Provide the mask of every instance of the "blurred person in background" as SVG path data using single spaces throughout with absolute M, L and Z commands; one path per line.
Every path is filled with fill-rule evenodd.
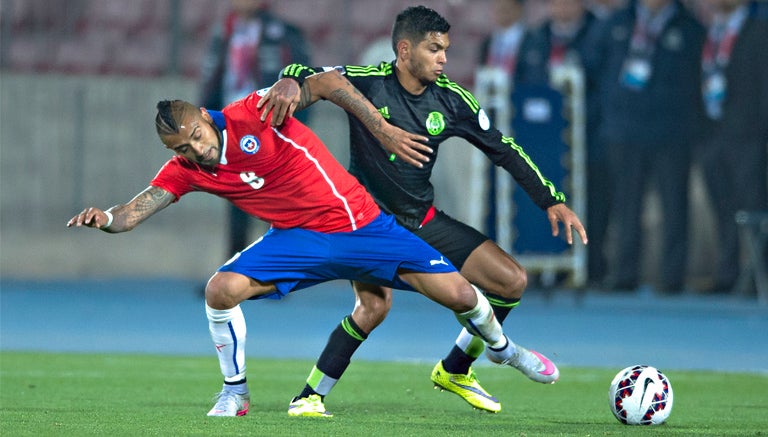
M 606 19 L 611 16 L 613 12 L 624 7 L 627 0 L 586 0 L 586 5 L 595 16 L 597 18 L 601 20 Z
M 588 246 L 588 280 L 593 287 L 601 284 L 607 272 L 606 260 L 604 251 L 610 211 L 612 183 L 609 162 L 605 148 L 599 138 L 600 100 L 597 90 L 598 75 L 594 54 L 596 17 L 587 9 L 584 0 L 546 0 L 547 12 L 546 19 L 541 25 L 526 32 L 519 51 L 518 66 L 514 82 L 518 84 L 551 86 L 551 71 L 557 67 L 566 65 L 582 70 L 585 80 L 586 109 L 587 195 L 587 219 L 591 240 Z
M 526 30 L 527 24 L 525 15 L 526 5 L 525 0 L 494 0 L 487 11 L 493 24 L 492 32 L 482 40 L 479 49 L 479 68 L 476 74 L 476 93 L 485 92 L 489 101 L 485 102 L 489 117 L 497 124 L 507 122 L 500 119 L 504 103 L 508 106 L 508 113 L 512 114 L 512 96 L 515 70 L 518 60 L 519 48 Z M 494 166 L 489 166 L 484 174 L 487 185 L 487 209 L 484 213 L 485 226 L 492 239 L 496 234 L 496 223 L 497 211 L 496 198 L 497 194 L 496 185 L 499 170 Z M 511 122 L 509 125 L 499 125 L 498 129 L 512 133 Z M 481 91 L 480 86 L 486 86 Z M 504 91 L 509 95 L 503 96 Z
M 639 286 L 643 246 L 642 219 L 645 194 L 653 186 L 661 201 L 662 222 L 661 243 L 656 289 L 661 293 L 681 293 L 685 285 L 688 251 L 688 187 L 691 162 L 691 146 L 700 134 L 702 125 L 700 57 L 705 35 L 704 28 L 678 0 L 638 0 L 601 23 L 595 57 L 600 60 L 601 128 L 614 172 L 614 190 L 611 222 L 616 232 L 614 252 L 608 257 L 612 261 L 607 287 L 618 290 L 634 290 Z
M 350 149 L 350 172 L 363 183 L 383 209 L 394 214 L 400 223 L 443 253 L 469 281 L 481 289 L 491 302 L 496 319 L 502 322 L 519 303 L 527 284 L 527 272 L 518 262 L 485 235 L 436 208 L 434 188 L 430 180 L 440 145 L 451 137 L 463 138 L 487 155 L 495 164 L 511 174 L 520 186 L 547 215 L 553 236 L 559 235 L 559 225 L 563 225 L 568 245 L 573 243 L 573 229 L 586 244 L 586 232 L 579 218 L 565 204 L 565 196 L 547 180 L 518 144 L 498 130 L 470 92 L 443 74 L 448 46 L 450 25 L 438 12 L 423 6 L 405 8 L 396 18 L 392 33 L 392 48 L 396 55 L 395 62 L 382 62 L 377 66 L 310 67 L 302 65 L 289 65 L 283 71 L 281 80 L 271 87 L 260 105 L 264 117 L 274 108 L 273 123 L 279 124 L 285 115 L 308 106 L 324 96 L 313 89 L 311 79 L 341 72 L 394 125 L 427 139 L 426 143 L 398 144 L 396 149 L 381 144 L 353 117 L 349 117 Z M 501 404 L 480 385 L 471 366 L 483 351 L 483 343 L 467 330 L 462 330 L 446 357 L 435 365 L 431 377 L 435 385 L 458 395 L 473 407 L 493 412 L 500 412 Z M 366 337 L 349 331 L 346 318 L 334 331 L 298 398 L 325 397 L 349 364 L 349 358 Z M 369 293 L 358 298 L 351 319 L 367 334 L 381 322 L 391 306 L 391 292 L 385 295 Z M 526 360 L 508 363 L 536 382 L 553 384 L 560 374 L 555 365 L 543 355 L 516 345 Z
M 753 0 L 750 5 L 753 16 L 761 20 L 768 20 L 768 1 L 764 0 Z
M 518 56 L 518 50 L 524 34 L 526 26 L 523 18 L 524 6 L 524 0 L 494 0 L 491 11 L 495 26 L 495 30 L 482 41 L 480 48 L 480 57 L 479 61 L 481 65 L 500 68 L 513 78 Z
M 283 66 L 293 62 L 309 62 L 308 48 L 302 30 L 270 12 L 270 0 L 230 0 L 231 9 L 224 21 L 215 30 L 211 38 L 209 52 L 203 64 L 201 85 L 200 106 L 213 109 L 221 109 L 225 104 L 239 99 L 274 82 Z M 248 235 L 251 226 L 255 220 L 233 205 L 228 204 L 227 254 L 235 253 L 245 247 L 251 240 Z M 307 123 L 307 114 L 301 114 L 300 121 Z
M 564 64 L 570 64 L 583 69 L 585 53 L 591 49 L 587 37 L 591 28 L 596 20 L 594 16 L 584 5 L 584 0 L 545 0 L 547 14 L 544 22 L 539 26 L 526 31 L 519 50 L 518 66 L 515 78 L 515 83 L 538 84 L 550 84 L 550 74 L 553 69 Z
M 768 210 L 768 196 L 766 184 L 768 161 L 765 154 L 768 143 L 768 45 L 768 22 L 752 16 L 748 0 L 707 0 L 713 14 L 708 30 L 701 60 L 703 79 L 702 96 L 706 112 L 707 130 L 699 155 L 705 182 L 713 208 L 717 232 L 717 252 L 716 267 L 710 283 L 705 285 L 707 291 L 722 293 L 730 292 L 734 288 L 739 272 L 739 263 L 741 252 L 735 219 L 738 210 Z

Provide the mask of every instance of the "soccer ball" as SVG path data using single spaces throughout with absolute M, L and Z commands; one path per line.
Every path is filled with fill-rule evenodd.
M 663 423 L 670 415 L 673 404 L 673 390 L 668 378 L 660 371 L 654 367 L 646 365 L 635 365 L 623 369 L 614 377 L 609 390 L 609 398 L 611 410 L 616 418 L 623 424 L 634 425 L 657 425 Z

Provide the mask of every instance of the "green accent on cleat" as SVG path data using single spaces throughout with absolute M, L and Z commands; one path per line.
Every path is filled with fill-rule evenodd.
M 331 413 L 326 411 L 323 401 L 319 395 L 314 394 L 304 398 L 294 398 L 289 405 L 288 412 L 288 416 L 299 417 L 334 417 Z
M 485 391 L 479 383 L 474 372 L 470 367 L 469 374 L 453 374 L 449 373 L 444 369 L 442 361 L 439 361 L 434 368 L 431 375 L 431 379 L 435 385 L 435 388 L 448 391 L 456 394 L 475 408 L 489 412 L 496 413 L 501 410 L 501 405 L 498 400 Z

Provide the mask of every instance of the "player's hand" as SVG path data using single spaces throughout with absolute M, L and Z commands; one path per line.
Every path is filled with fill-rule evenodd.
M 434 153 L 432 149 L 425 144 L 430 140 L 426 137 L 410 133 L 393 125 L 384 122 L 381 132 L 377 137 L 386 151 L 391 154 L 390 160 L 400 159 L 409 164 L 419 168 L 423 167 L 423 163 L 429 162 L 431 158 L 427 155 Z
M 83 226 L 95 228 L 100 228 L 108 223 L 108 217 L 101 208 L 89 207 L 73 217 L 67 222 L 67 227 L 81 227 Z
M 573 244 L 573 238 L 572 229 L 575 229 L 578 233 L 583 243 L 587 245 L 588 241 L 586 231 L 580 220 L 573 211 L 564 204 L 557 204 L 550 207 L 546 210 L 548 218 L 551 224 L 552 234 L 556 238 L 559 234 L 559 229 L 558 224 L 560 221 L 564 225 L 566 236 L 566 240 L 569 244 Z
M 270 112 L 272 112 L 271 126 L 280 126 L 286 118 L 292 116 L 300 100 L 300 87 L 296 80 L 288 78 L 282 78 L 270 87 L 266 93 L 257 104 L 257 109 L 262 109 L 261 118 L 262 123 L 266 120 Z

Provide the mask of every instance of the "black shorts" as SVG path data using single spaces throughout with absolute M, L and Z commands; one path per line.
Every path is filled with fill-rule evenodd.
M 465 261 L 474 250 L 489 238 L 472 227 L 451 217 L 437 209 L 434 217 L 422 227 L 412 232 L 428 243 L 434 248 L 444 255 L 457 269 L 461 270 Z

